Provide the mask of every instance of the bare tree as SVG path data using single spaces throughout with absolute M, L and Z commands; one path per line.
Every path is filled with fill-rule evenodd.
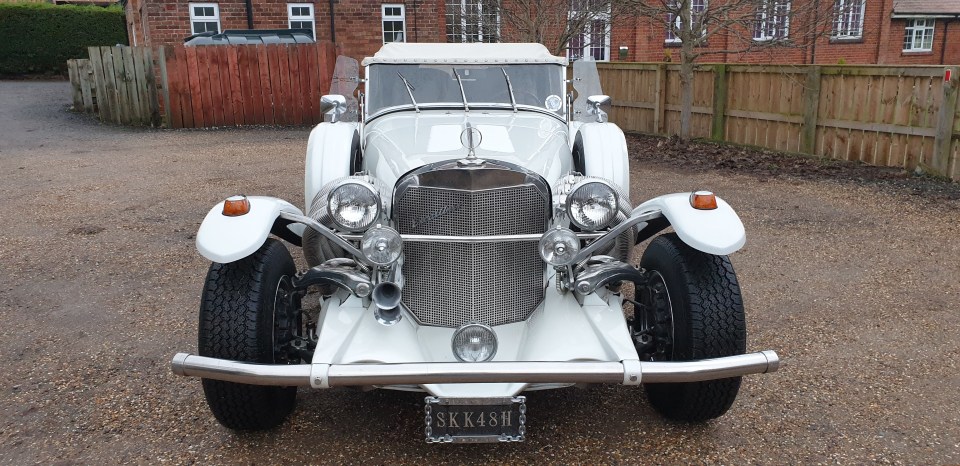
M 503 0 L 501 15 L 504 27 L 504 39 L 515 42 L 537 42 L 545 45 L 555 54 L 564 55 L 575 37 L 585 34 L 609 35 L 611 21 L 625 11 L 623 0 Z
M 681 127 L 679 136 L 685 140 L 690 138 L 695 63 L 700 57 L 763 51 L 770 52 L 771 61 L 776 61 L 775 52 L 791 48 L 807 48 L 815 45 L 816 38 L 826 35 L 849 36 L 862 34 L 864 0 L 624 0 L 631 5 L 623 5 L 636 15 L 649 18 L 652 24 L 663 24 L 667 42 L 678 42 L 680 53 L 681 106 Z M 715 44 L 725 44 L 721 48 Z

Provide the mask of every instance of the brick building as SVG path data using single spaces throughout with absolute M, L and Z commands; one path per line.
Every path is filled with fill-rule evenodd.
M 334 40 L 344 54 L 358 58 L 371 55 L 386 41 L 427 42 L 510 41 L 513 34 L 497 12 L 498 8 L 510 8 L 510 0 L 228 0 L 191 2 L 184 0 L 125 0 L 131 45 L 158 45 L 179 44 L 192 33 L 230 29 L 267 29 L 303 27 L 313 30 L 318 40 Z M 773 38 L 785 44 L 738 53 L 704 55 L 700 61 L 741 63 L 960 64 L 960 0 L 769 0 L 778 7 L 799 9 L 803 2 L 816 1 L 826 7 L 820 20 L 807 23 L 799 15 L 786 22 L 774 15 L 759 17 L 755 27 L 714 34 L 703 48 L 709 51 L 745 49 Z M 600 15 L 586 27 L 586 31 L 571 38 L 567 51 L 557 50 L 574 58 L 589 57 L 597 60 L 658 61 L 679 60 L 679 42 L 669 34 L 666 18 Z M 821 33 L 812 33 L 810 24 L 822 24 L 826 29 Z M 703 8 L 707 0 L 691 0 L 694 9 Z M 843 14 L 831 13 L 832 5 L 843 5 Z M 584 0 L 571 0 L 572 6 Z

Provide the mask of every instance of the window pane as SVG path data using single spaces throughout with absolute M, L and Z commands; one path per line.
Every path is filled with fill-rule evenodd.
M 499 8 L 499 0 L 446 0 L 447 42 L 498 42 L 500 21 Z

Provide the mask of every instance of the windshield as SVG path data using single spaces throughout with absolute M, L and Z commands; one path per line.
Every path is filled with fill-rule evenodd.
M 409 65 L 378 64 L 370 66 L 368 79 L 368 114 L 373 115 L 385 109 L 398 106 L 428 108 L 440 105 L 462 107 L 464 94 L 469 108 L 512 108 L 514 101 L 518 107 L 534 107 L 548 111 L 560 116 L 564 115 L 563 82 L 563 67 L 556 65 L 441 65 L 421 64 Z M 460 82 L 464 88 L 461 94 Z M 459 83 L 456 74 L 461 78 Z

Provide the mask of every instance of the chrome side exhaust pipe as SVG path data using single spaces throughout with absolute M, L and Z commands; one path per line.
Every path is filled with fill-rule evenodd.
M 402 295 L 402 290 L 395 282 L 381 282 L 375 286 L 371 294 L 371 299 L 376 307 L 374 314 L 377 321 L 381 324 L 386 326 L 390 326 L 395 324 L 401 320 L 400 306 Z

